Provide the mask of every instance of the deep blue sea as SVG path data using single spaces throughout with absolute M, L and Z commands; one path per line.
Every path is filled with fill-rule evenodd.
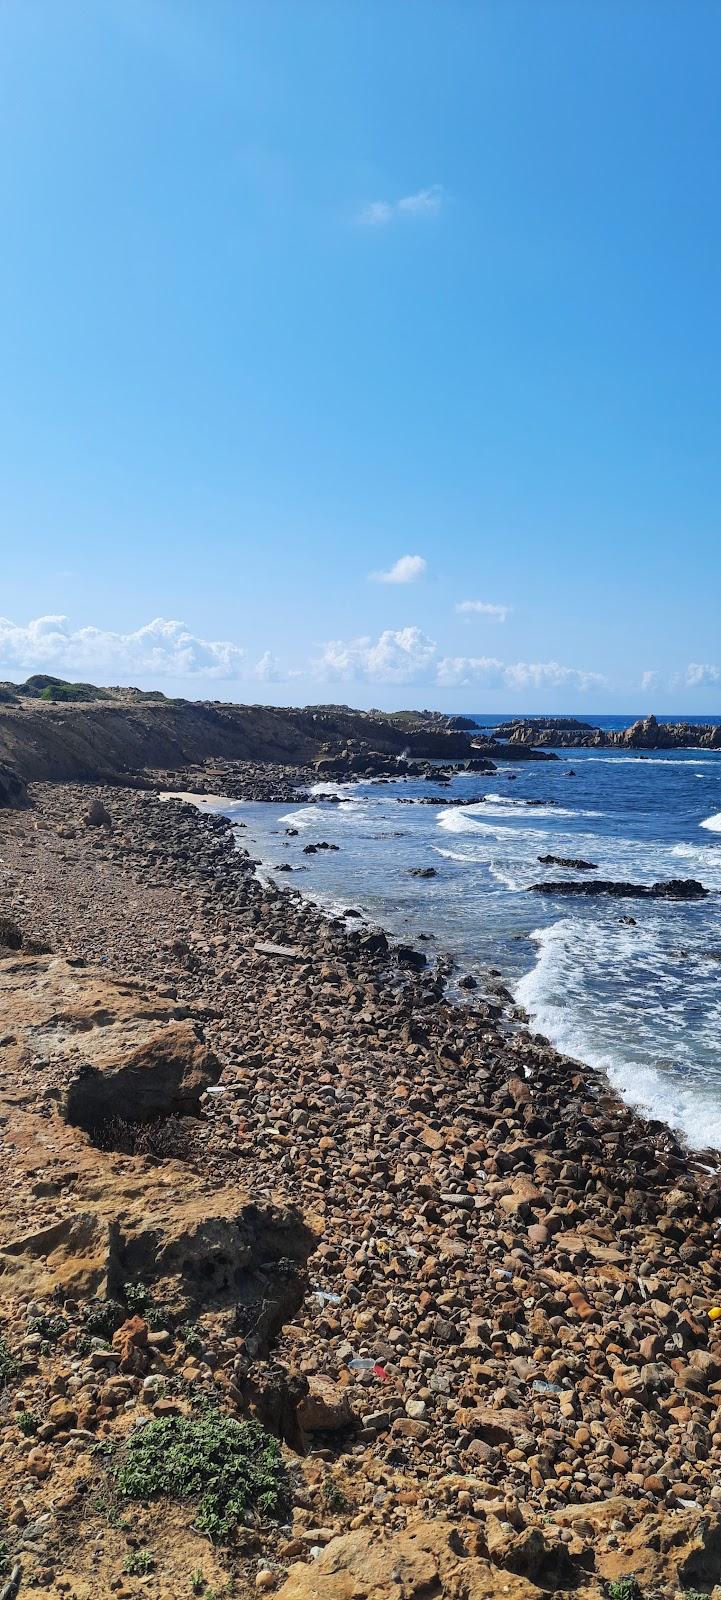
M 318 786 L 343 797 L 344 804 L 263 805 L 228 802 L 222 809 L 246 826 L 237 836 L 278 883 L 337 911 L 352 907 L 406 941 L 431 933 L 425 952 L 451 952 L 459 974 L 474 972 L 482 985 L 489 966 L 497 968 L 536 1028 L 572 1057 L 602 1070 L 627 1101 L 680 1130 L 693 1148 L 721 1147 L 721 751 L 625 752 L 573 749 L 553 763 L 501 763 L 495 775 L 458 774 L 449 789 L 424 780 Z M 531 882 L 582 875 L 539 865 L 538 856 L 549 853 L 597 862 L 597 876 L 646 883 L 673 877 L 696 877 L 713 893 L 698 903 L 553 899 L 527 893 Z M 431 795 L 472 797 L 474 804 L 460 808 L 398 803 Z M 325 840 L 340 848 L 305 857 L 303 845 Z M 438 875 L 428 881 L 409 876 L 409 868 L 435 866 Z M 595 718 L 602 727 L 626 726 L 633 718 Z M 485 727 L 505 719 L 478 716 Z M 297 870 L 275 875 L 282 862 Z

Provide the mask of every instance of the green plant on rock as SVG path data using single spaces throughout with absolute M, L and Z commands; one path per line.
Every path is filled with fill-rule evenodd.
M 206 1580 L 201 1569 L 197 1569 L 190 1575 L 190 1585 L 192 1593 L 196 1596 L 204 1592 Z
M 126 1319 L 126 1309 L 117 1301 L 113 1299 L 102 1301 L 96 1301 L 89 1304 L 84 1315 L 84 1323 L 85 1331 L 90 1337 L 101 1338 L 109 1341 L 116 1330 Z
M 66 1319 L 58 1314 L 44 1313 L 39 1316 L 31 1318 L 28 1322 L 28 1333 L 41 1336 L 43 1343 L 52 1347 L 68 1330 L 69 1325 Z
M 126 1558 L 123 1569 L 125 1574 L 133 1576 L 143 1576 L 152 1572 L 155 1566 L 155 1561 L 150 1550 L 140 1550 L 132 1553 Z
M 119 1491 L 129 1499 L 145 1501 L 164 1495 L 180 1501 L 197 1501 L 194 1525 L 215 1541 L 224 1538 L 252 1512 L 270 1518 L 280 1516 L 290 1503 L 288 1480 L 278 1442 L 255 1421 L 241 1422 L 212 1408 L 198 1418 L 180 1417 L 157 1419 L 131 1434 L 125 1445 L 117 1471 Z
M 20 1374 L 20 1365 L 12 1353 L 4 1337 L 0 1334 L 0 1390 L 8 1387 L 17 1380 Z
M 15 1414 L 15 1423 L 21 1433 L 27 1437 L 31 1437 L 37 1434 L 40 1424 L 40 1418 L 34 1413 L 30 1411 L 22 1411 Z
M 340 1512 L 348 1509 L 349 1502 L 344 1490 L 330 1474 L 324 1480 L 322 1494 L 328 1508 L 332 1511 Z
M 607 1582 L 606 1589 L 607 1600 L 642 1600 L 642 1591 L 636 1578 L 632 1575 L 624 1575 L 619 1580 Z
M 178 1335 L 189 1354 L 198 1356 L 202 1355 L 205 1347 L 203 1339 L 197 1328 L 191 1324 L 182 1325 L 178 1330 Z
M 127 1309 L 126 1315 L 135 1315 L 143 1317 L 150 1328 L 159 1328 L 165 1326 L 169 1318 L 169 1314 L 163 1307 L 156 1304 L 150 1291 L 145 1284 L 128 1282 L 123 1285 L 123 1295 Z

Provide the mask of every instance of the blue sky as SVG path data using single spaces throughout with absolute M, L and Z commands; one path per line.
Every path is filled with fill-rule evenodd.
M 0 677 L 40 670 L 214 698 L 482 709 L 721 711 L 721 541 L 720 96 L 721 8 L 699 0 L 322 0 L 5 0 L 0 11 L 0 539 Z

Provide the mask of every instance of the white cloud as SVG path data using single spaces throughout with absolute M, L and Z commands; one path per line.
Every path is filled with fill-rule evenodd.
M 685 682 L 690 686 L 697 687 L 707 686 L 718 683 L 721 679 L 721 671 L 717 665 L 705 663 L 690 663 L 686 670 Z
M 642 674 L 640 687 L 642 691 L 652 691 L 660 687 L 660 677 L 657 671 L 651 670 L 647 670 Z
M 181 621 L 156 618 L 133 632 L 122 633 L 90 626 L 72 630 L 65 616 L 47 615 L 22 626 L 0 617 L 0 669 L 9 673 L 43 671 L 85 675 L 95 672 L 108 680 L 110 676 L 126 682 L 135 674 L 151 677 L 199 677 L 224 680 L 238 675 L 245 656 L 244 649 L 229 641 L 209 641 L 193 635 Z
M 265 682 L 272 682 L 279 681 L 282 676 L 277 658 L 272 654 L 271 650 L 266 650 L 257 662 L 253 670 L 253 677 Z
M 437 665 L 437 682 L 445 687 L 458 687 L 466 685 L 481 685 L 487 687 L 505 687 L 515 690 L 546 687 L 562 687 L 586 690 L 604 686 L 607 681 L 604 675 L 562 665 L 556 662 L 530 663 L 520 662 L 505 664 L 495 657 L 443 657 Z
M 485 657 L 445 656 L 438 662 L 436 673 L 438 683 L 445 687 L 458 687 L 474 684 L 490 687 L 502 686 L 504 669 L 503 663 L 495 658 Z
M 477 600 L 467 600 L 457 604 L 455 608 L 457 613 L 468 618 L 475 616 L 485 616 L 501 623 L 505 621 L 512 609 L 509 605 L 491 603 Z
M 427 569 L 427 562 L 421 555 L 404 555 L 387 571 L 372 572 L 370 576 L 373 581 L 392 584 L 408 584 L 423 576 Z
M 416 627 L 406 627 L 401 630 L 385 630 L 374 643 L 368 636 L 349 641 L 330 641 L 325 645 L 322 656 L 314 663 L 314 670 L 321 676 L 334 679 L 358 679 L 401 684 L 427 680 L 436 656 L 437 645 Z
M 385 630 L 375 642 L 366 636 L 349 641 L 336 640 L 326 643 L 322 656 L 313 663 L 315 673 L 324 678 L 410 684 L 414 683 L 435 684 L 446 689 L 467 686 L 503 687 L 515 690 L 544 687 L 564 687 L 586 690 L 604 686 L 607 680 L 600 674 L 561 665 L 557 662 L 531 663 L 519 662 L 507 664 L 494 657 L 439 656 L 437 644 L 415 626 L 397 630 Z
M 375 200 L 364 206 L 358 214 L 356 220 L 364 226 L 383 227 L 398 219 L 436 216 L 443 206 L 445 195 L 442 185 L 436 184 L 402 197 L 395 201 Z

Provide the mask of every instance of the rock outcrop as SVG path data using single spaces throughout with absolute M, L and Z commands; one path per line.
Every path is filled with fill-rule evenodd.
M 313 1244 L 313 1233 L 297 1214 L 269 1203 L 258 1208 L 249 1195 L 211 1185 L 180 1160 L 157 1161 L 114 1154 L 111 1144 L 114 1127 L 199 1112 L 201 1094 L 218 1079 L 220 1068 L 198 1025 L 182 1008 L 129 980 L 113 981 L 101 972 L 56 957 L 7 953 L 0 963 L 0 1036 L 3 1040 L 3 1074 L 0 1083 L 0 1114 L 12 1128 L 12 1140 L 3 1151 L 8 1197 L 0 1223 L 0 1273 L 8 1291 L 49 1294 L 117 1295 L 127 1281 L 153 1284 L 178 1314 L 190 1312 L 200 1295 L 204 1304 L 252 1304 L 271 1298 L 272 1263 L 287 1258 L 303 1264 Z M 280 1274 L 279 1302 L 297 1307 L 301 1280 L 289 1290 L 287 1275 Z M 35 1193 L 31 1178 L 42 1172 L 41 1194 Z M 101 1149 L 92 1141 L 105 1134 L 111 1146 Z
M 650 885 L 634 884 L 630 882 L 600 879 L 588 881 L 560 880 L 529 885 L 531 892 L 546 895 L 593 897 L 608 896 L 615 898 L 625 898 L 681 901 L 705 899 L 710 892 L 701 883 L 694 879 L 658 881 Z
M 512 759 L 514 750 L 534 745 L 562 747 L 602 747 L 637 750 L 688 748 L 721 749 L 721 726 L 716 724 L 676 723 L 659 723 L 653 714 L 623 729 L 602 729 L 574 719 L 517 719 L 501 725 L 494 732 L 509 743 L 507 753 Z

